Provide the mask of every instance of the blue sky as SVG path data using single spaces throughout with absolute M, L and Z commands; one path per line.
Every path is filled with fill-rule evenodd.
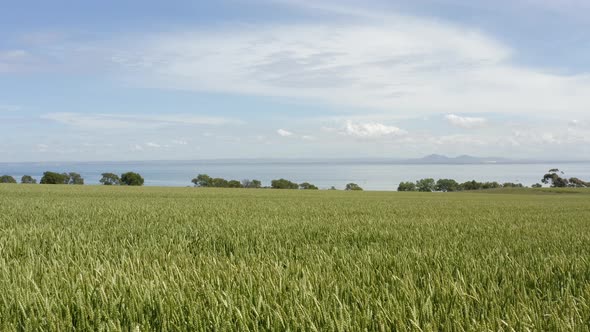
M 416 157 L 432 153 L 525 158 L 586 159 L 590 156 L 590 56 L 590 21 L 586 16 L 590 3 L 580 0 L 520 0 L 478 1 L 456 0 L 390 1 L 330 1 L 279 0 L 194 2 L 104 1 L 92 3 L 60 0 L 4 2 L 0 14 L 0 162 L 23 161 L 56 161 L 260 158 Z

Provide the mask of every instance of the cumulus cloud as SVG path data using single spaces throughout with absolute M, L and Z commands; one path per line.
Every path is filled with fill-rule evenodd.
M 487 120 L 485 118 L 477 117 L 468 117 L 460 116 L 453 114 L 449 114 L 445 116 L 445 117 L 448 122 L 454 126 L 467 129 L 479 128 L 487 124 Z
M 278 135 L 284 137 L 289 137 L 295 135 L 291 132 L 283 129 L 278 129 L 277 132 Z
M 407 132 L 397 127 L 393 126 L 389 126 L 379 123 L 354 123 L 351 121 L 347 121 L 344 130 L 343 129 L 344 134 L 355 137 L 364 138 L 373 138 L 387 136 L 399 136 L 407 134 Z

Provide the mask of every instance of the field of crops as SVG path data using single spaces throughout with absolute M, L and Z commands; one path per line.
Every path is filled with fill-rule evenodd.
M 590 192 L 581 190 L 562 192 L 515 190 L 504 193 L 400 193 L 315 191 L 25 185 L 0 185 L 0 330 L 167 330 L 305 330 L 314 331 L 399 330 L 445 331 L 462 330 L 491 331 L 505 330 L 590 331 Z

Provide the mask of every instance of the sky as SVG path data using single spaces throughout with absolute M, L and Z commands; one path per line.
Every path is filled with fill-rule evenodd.
M 237 158 L 412 158 L 433 154 L 552 159 L 590 159 L 590 35 L 589 2 L 585 0 L 515 0 L 473 1 L 469 0 L 365 1 L 294 0 L 148 1 L 0 0 L 0 162 L 65 161 L 187 160 Z

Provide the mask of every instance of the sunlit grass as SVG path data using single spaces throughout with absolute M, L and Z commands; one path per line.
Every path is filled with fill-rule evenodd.
M 582 190 L 566 195 L 543 191 L 517 191 L 489 193 L 402 193 L 169 188 L 94 187 L 23 185 L 0 185 L 0 330 L 179 330 L 352 330 L 496 331 L 500 330 L 589 331 L 590 316 L 590 192 Z

